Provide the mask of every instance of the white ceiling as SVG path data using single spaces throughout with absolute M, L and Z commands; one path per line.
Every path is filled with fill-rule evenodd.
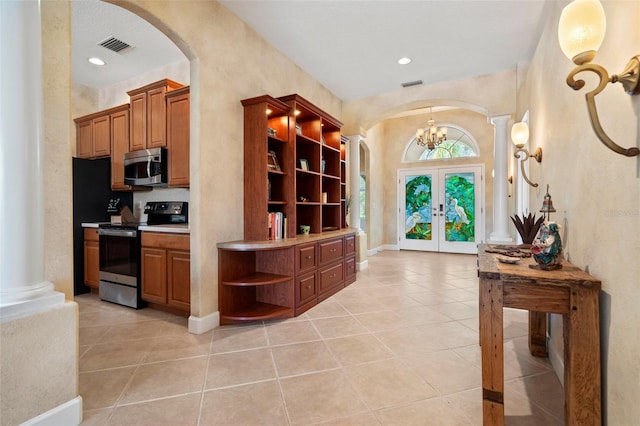
M 128 79 L 164 65 L 185 59 L 184 54 L 162 33 L 150 24 L 129 11 L 117 6 L 97 0 L 71 0 L 72 26 L 72 78 L 74 82 L 97 88 L 108 86 Z M 119 39 L 134 47 L 120 53 L 116 53 L 97 44 L 110 37 Z M 88 62 L 88 58 L 98 56 L 107 63 L 103 66 L 97 66 Z
M 519 62 L 530 60 L 555 0 L 412 0 L 362 1 L 348 0 L 221 0 L 222 4 L 242 19 L 274 46 L 343 100 L 355 99 L 401 88 L 403 82 L 421 80 L 426 84 L 481 75 L 516 67 Z M 117 6 L 93 0 L 73 0 L 72 5 L 73 29 L 73 77 L 75 81 L 95 87 L 101 87 L 184 58 L 181 52 L 163 35 L 149 24 Z M 114 36 L 136 47 L 121 55 L 95 45 L 109 36 Z M 98 54 L 102 55 L 109 65 L 100 69 L 88 63 L 85 58 Z M 405 66 L 398 65 L 397 60 L 404 56 L 412 58 L 413 62 Z

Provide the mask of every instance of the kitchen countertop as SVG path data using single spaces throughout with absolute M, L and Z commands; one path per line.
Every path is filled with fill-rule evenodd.
M 158 232 L 169 233 L 190 234 L 189 224 L 173 224 L 155 225 L 151 225 L 141 224 L 138 228 L 139 230 L 144 231 Z
M 140 223 L 137 230 L 144 231 L 158 232 L 169 233 L 190 234 L 189 224 L 176 224 L 154 225 L 148 225 L 145 223 Z M 84 222 L 81 224 L 83 228 L 98 228 L 100 224 L 107 224 L 111 222 Z

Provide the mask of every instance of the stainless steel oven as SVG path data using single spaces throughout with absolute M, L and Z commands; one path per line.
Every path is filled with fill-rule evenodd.
M 100 226 L 98 230 L 99 240 L 99 295 L 101 299 L 138 309 L 144 307 L 141 297 L 140 278 L 140 237 L 137 225 L 112 225 L 106 224 Z

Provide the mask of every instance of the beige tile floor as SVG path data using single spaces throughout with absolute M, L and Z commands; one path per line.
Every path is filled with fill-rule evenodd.
M 482 425 L 480 350 L 478 343 L 478 294 L 475 256 L 387 250 L 369 258 L 369 268 L 359 272 L 357 282 L 298 318 L 239 326 L 224 326 L 202 335 L 188 334 L 186 319 L 147 309 L 137 311 L 100 301 L 95 295 L 77 296 L 80 309 L 80 390 L 84 406 L 84 425 L 460 425 Z M 505 401 L 506 423 L 514 425 L 559 425 L 563 424 L 563 390 L 547 359 L 532 358 L 527 351 L 527 315 L 525 311 L 505 310 Z

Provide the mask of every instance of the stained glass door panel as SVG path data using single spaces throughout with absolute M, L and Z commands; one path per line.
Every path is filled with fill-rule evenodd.
M 417 250 L 437 250 L 439 228 L 434 225 L 434 219 L 438 219 L 434 215 L 434 188 L 437 187 L 438 176 L 431 174 L 415 174 L 403 173 L 400 178 L 402 198 L 400 211 L 402 219 L 399 228 L 399 248 Z
M 444 170 L 442 174 L 444 197 L 444 216 L 441 225 L 443 238 L 439 245 L 440 251 L 471 253 L 477 253 L 478 236 L 476 216 L 479 211 L 478 189 L 476 187 L 480 180 L 476 178 L 477 174 L 474 170 L 450 172 Z

